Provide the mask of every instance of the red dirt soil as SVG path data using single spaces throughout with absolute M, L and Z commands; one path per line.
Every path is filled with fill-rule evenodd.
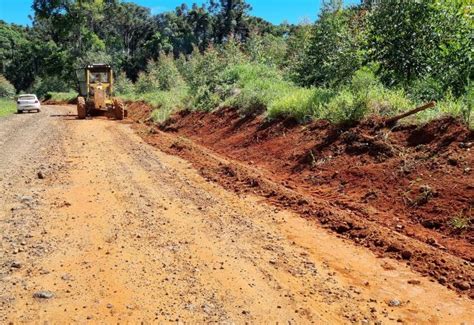
M 160 132 L 153 124 L 143 135 L 147 141 L 165 151 L 179 155 L 193 163 L 205 177 L 237 192 L 252 192 L 262 196 L 275 205 L 295 210 L 305 216 L 315 218 L 324 226 L 373 250 L 378 254 L 404 260 L 414 269 L 433 278 L 452 289 L 465 292 L 474 297 L 473 267 L 474 263 L 472 212 L 474 201 L 474 185 L 472 173 L 474 133 L 454 118 L 440 119 L 420 127 L 412 126 L 398 126 L 391 129 L 378 128 L 375 120 L 369 120 L 352 127 L 339 127 L 323 120 L 301 125 L 292 120 L 265 121 L 262 117 L 242 118 L 235 109 L 227 108 L 211 113 L 181 111 L 160 127 L 166 133 Z M 143 103 L 129 104 L 130 117 L 136 121 L 146 121 L 152 111 Z

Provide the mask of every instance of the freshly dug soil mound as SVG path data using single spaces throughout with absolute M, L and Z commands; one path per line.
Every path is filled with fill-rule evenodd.
M 420 126 L 400 126 L 390 129 L 380 129 L 375 118 L 351 127 L 335 126 L 326 121 L 316 121 L 302 126 L 289 119 L 268 122 L 259 117 L 243 119 L 234 109 L 228 108 L 211 113 L 181 111 L 160 128 L 167 133 L 148 132 L 147 140 L 161 149 L 188 159 L 208 178 L 238 192 L 252 192 L 265 197 L 275 205 L 290 208 L 308 217 L 316 217 L 325 227 L 372 249 L 379 254 L 405 260 L 415 269 L 454 289 L 473 294 L 474 230 L 471 221 L 474 202 L 473 162 L 474 134 L 455 118 L 445 118 Z M 213 150 L 211 152 L 195 145 L 185 138 Z
M 136 122 L 137 122 L 141 123 L 146 122 L 150 119 L 152 110 L 152 108 L 144 102 L 140 101 L 136 102 L 134 102 L 129 101 L 124 103 L 126 104 L 128 111 L 128 118 Z
M 264 122 L 260 117 L 253 120 L 243 120 L 234 109 L 226 109 L 215 113 L 194 113 L 184 112 L 174 117 L 163 129 L 184 135 L 227 156 L 271 171 L 275 178 L 286 183 L 289 188 L 298 188 L 306 192 L 332 200 L 340 200 L 348 205 L 354 203 L 367 205 L 383 213 L 373 219 L 387 226 L 428 242 L 434 241 L 469 261 L 474 262 L 474 228 L 468 224 L 463 230 L 453 226 L 454 218 L 470 219 L 474 202 L 473 152 L 474 134 L 459 121 L 449 118 L 434 121 L 422 127 L 400 126 L 393 129 L 376 129 L 371 120 L 351 128 L 340 128 L 322 120 L 305 125 L 299 125 L 290 120 Z

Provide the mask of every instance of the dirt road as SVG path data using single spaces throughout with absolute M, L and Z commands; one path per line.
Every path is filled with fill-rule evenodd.
M 172 322 L 299 323 L 397 323 L 456 324 L 474 322 L 471 300 L 417 274 L 393 260 L 376 258 L 371 252 L 328 233 L 309 220 L 271 206 L 252 196 L 239 196 L 205 180 L 184 160 L 161 152 L 144 143 L 128 124 L 102 119 L 77 121 L 73 107 L 46 106 L 41 114 L 14 115 L 0 120 L 0 224 L 2 236 L 0 247 L 0 322 L 108 322 L 117 321 Z

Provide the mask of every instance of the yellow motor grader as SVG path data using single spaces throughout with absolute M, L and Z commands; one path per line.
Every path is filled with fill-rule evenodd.
M 105 116 L 119 120 L 123 120 L 128 115 L 125 106 L 121 100 L 112 97 L 114 80 L 113 82 L 113 76 L 112 67 L 107 64 L 90 64 L 85 67 L 76 71 L 79 84 L 79 95 L 77 101 L 78 119 L 84 119 L 88 116 Z

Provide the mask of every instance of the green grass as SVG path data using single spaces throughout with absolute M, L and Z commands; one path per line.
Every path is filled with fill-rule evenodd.
M 52 101 L 61 102 L 68 102 L 75 99 L 78 95 L 79 94 L 75 91 L 70 91 L 68 92 L 48 92 L 46 99 L 48 99 Z
M 277 69 L 260 64 L 240 64 L 230 67 L 222 74 L 222 85 L 220 86 L 226 97 L 220 105 L 231 106 L 239 109 L 240 114 L 245 116 L 262 113 L 276 100 L 289 95 L 299 89 L 290 82 L 285 80 L 282 75 Z
M 16 102 L 12 99 L 4 98 L 0 98 L 0 117 L 3 117 L 14 113 L 15 111 L 16 113 Z
M 170 85 L 170 90 L 161 89 L 157 86 L 150 88 L 133 86 L 129 80 L 127 86 L 120 88 L 130 93 L 119 95 L 124 99 L 134 101 L 143 100 L 155 108 L 152 115 L 154 121 L 163 122 L 174 112 L 186 108 L 204 111 L 212 111 L 221 107 L 235 107 L 242 116 L 265 114 L 270 119 L 282 117 L 295 119 L 301 123 L 319 119 L 326 119 L 333 123 L 350 124 L 372 116 L 391 117 L 414 108 L 424 103 L 399 88 L 389 88 L 383 85 L 373 72 L 371 67 L 365 67 L 355 72 L 348 83 L 332 88 L 302 88 L 286 79 L 284 73 L 277 68 L 256 62 L 246 62 L 226 63 L 213 52 L 207 55 L 199 56 L 197 62 L 201 70 L 188 63 L 190 77 L 183 78 L 175 68 L 173 74 L 181 81 Z M 435 107 L 403 119 L 400 124 L 421 124 L 446 115 L 462 118 L 468 126 L 473 129 L 472 106 L 474 91 L 472 86 L 463 97 L 456 98 L 447 94 Z M 153 69 L 147 74 L 142 74 L 147 87 L 152 84 L 149 78 L 154 81 L 152 72 L 158 69 Z M 53 93 L 55 98 L 64 98 L 62 94 Z
M 241 115 L 246 116 L 264 112 L 272 103 L 274 101 L 280 98 L 288 95 L 297 90 L 297 88 L 287 82 L 278 80 L 262 79 L 261 80 L 257 79 L 249 82 L 242 88 L 238 94 L 230 98 L 224 102 L 224 105 L 238 108 Z
M 312 119 L 326 118 L 327 107 L 330 101 L 336 96 L 336 92 L 332 90 L 324 88 L 314 88 L 310 89 L 302 88 L 298 88 L 286 96 L 277 99 L 269 106 L 267 114 L 269 118 L 286 117 L 290 117 L 294 118 L 300 122 L 305 122 Z
M 171 114 L 186 107 L 186 103 L 188 99 L 188 92 L 186 88 L 182 87 L 183 88 L 175 88 L 169 91 L 158 91 L 138 94 L 134 93 L 130 94 L 123 94 L 119 95 L 120 99 L 131 101 L 144 101 L 154 108 L 152 115 L 152 118 L 155 122 L 160 123 L 165 121 L 169 118 Z
M 471 219 L 468 217 L 462 214 L 460 214 L 454 217 L 449 221 L 449 225 L 455 230 L 460 231 L 465 230 L 469 228 L 471 224 Z

